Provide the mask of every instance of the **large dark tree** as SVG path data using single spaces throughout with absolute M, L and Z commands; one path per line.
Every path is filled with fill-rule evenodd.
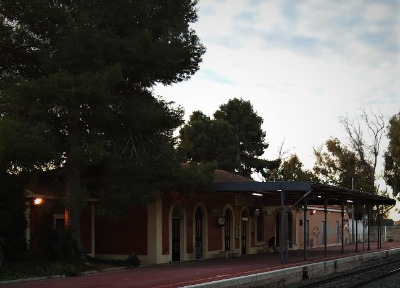
M 198 162 L 215 162 L 218 168 L 223 169 L 230 172 L 234 172 L 240 166 L 239 151 L 239 141 L 237 136 L 233 133 L 231 125 L 227 122 L 223 120 L 212 120 L 201 112 L 196 110 L 191 116 L 187 124 L 184 125 L 180 131 L 180 143 L 178 149 L 183 161 Z
M 395 197 L 399 198 L 400 188 L 400 112 L 389 119 L 388 131 L 387 135 L 389 139 L 389 143 L 388 148 L 384 155 L 385 163 L 384 177 L 386 182 L 392 189 Z
M 223 104 L 214 114 L 214 118 L 217 120 L 223 120 L 227 122 L 232 126 L 232 130 L 239 140 L 239 151 L 240 165 L 237 170 L 237 173 L 243 176 L 250 177 L 253 172 L 257 172 L 262 173 L 267 166 L 271 166 L 272 162 L 266 160 L 261 158 L 265 150 L 269 145 L 265 141 L 266 134 L 262 129 L 263 119 L 254 110 L 252 105 L 249 101 L 245 101 L 241 99 L 234 98 L 234 99 L 229 100 L 227 104 Z
M 254 110 L 250 102 L 240 99 L 232 99 L 227 104 L 221 105 L 219 110 L 214 113 L 214 120 L 199 111 L 195 111 L 191 116 L 189 121 L 180 131 L 180 143 L 178 149 L 184 161 L 203 162 L 215 162 L 218 168 L 247 177 L 251 177 L 252 173 L 261 173 L 264 177 L 266 172 L 279 166 L 280 161 L 269 161 L 261 157 L 268 145 L 265 141 L 265 133 L 261 127 L 263 120 Z
M 201 57 L 205 50 L 195 33 L 189 25 L 197 20 L 196 1 L 188 0 L 169 1 L 139 0 L 85 0 L 69 1 L 22 0 L 18 1 L 1 1 L 0 6 L 0 164 L 2 169 L 16 173 L 22 170 L 42 170 L 60 168 L 65 183 L 66 211 L 66 226 L 82 254 L 80 235 L 80 213 L 83 200 L 87 196 L 85 184 L 90 168 L 100 165 L 107 191 L 117 191 L 115 199 L 121 196 L 121 184 L 129 181 L 130 191 L 122 202 L 147 199 L 146 194 L 150 183 L 160 186 L 167 173 L 177 167 L 173 154 L 172 132 L 181 122 L 183 111 L 153 96 L 150 88 L 157 83 L 169 84 L 188 79 L 198 70 Z

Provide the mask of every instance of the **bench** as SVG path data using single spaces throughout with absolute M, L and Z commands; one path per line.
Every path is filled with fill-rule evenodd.
M 220 251 L 220 253 L 219 253 L 221 257 L 228 259 L 229 258 L 236 257 L 240 257 L 240 251 L 238 250 L 229 250 L 227 251 Z

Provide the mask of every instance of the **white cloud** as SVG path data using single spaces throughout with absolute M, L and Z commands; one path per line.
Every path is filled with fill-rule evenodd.
M 200 71 L 189 81 L 169 87 L 156 88 L 159 93 L 183 106 L 186 111 L 186 119 L 195 110 L 200 110 L 210 116 L 223 104 L 234 97 L 249 100 L 257 112 L 264 120 L 264 126 L 270 146 L 265 155 L 271 159 L 276 156 L 278 148 L 285 138 L 285 146 L 298 155 L 307 168 L 312 168 L 314 161 L 311 148 L 321 145 L 331 136 L 347 141 L 338 120 L 345 112 L 355 119 L 363 108 L 380 110 L 387 119 L 400 111 L 400 35 L 400 4 L 396 1 L 346 1 L 342 0 L 334 1 L 307 0 L 303 1 L 247 1 L 243 0 L 225 1 L 199 0 L 199 22 L 193 26 L 207 49 Z

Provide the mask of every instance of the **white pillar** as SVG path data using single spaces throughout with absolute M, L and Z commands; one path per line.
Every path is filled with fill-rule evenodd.
M 162 263 L 162 202 L 162 198 L 160 193 L 156 199 L 156 200 L 147 205 L 148 209 L 147 213 L 148 217 L 147 228 L 147 260 L 148 264 Z

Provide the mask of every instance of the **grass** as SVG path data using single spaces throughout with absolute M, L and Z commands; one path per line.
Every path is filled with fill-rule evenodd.
M 36 260 L 16 262 L 3 262 L 3 264 L 0 268 L 0 281 L 7 281 L 19 279 L 24 279 L 38 277 L 45 277 L 50 278 L 59 275 L 67 277 L 74 277 L 79 276 L 88 271 L 101 271 L 108 268 L 121 267 L 133 268 L 140 265 L 140 260 L 134 255 L 124 260 L 104 260 L 96 258 L 88 257 L 87 262 L 83 262 L 78 260 L 60 261 L 52 261 Z
M 2 263 L 4 264 L 0 268 L 0 280 L 3 281 L 8 280 L 23 279 L 37 277 L 46 277 L 50 278 L 56 275 L 62 275 L 70 277 L 74 276 L 78 276 L 86 271 L 91 270 L 91 267 L 83 263 L 76 262 L 46 261 L 24 261 L 20 262 Z

